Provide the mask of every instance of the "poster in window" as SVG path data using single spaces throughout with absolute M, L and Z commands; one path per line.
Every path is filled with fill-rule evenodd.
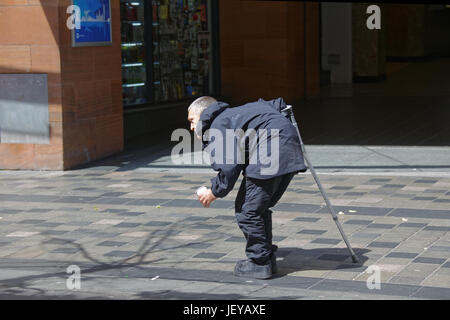
M 111 5 L 110 0 L 72 0 L 73 5 L 80 7 L 80 28 L 75 28 L 72 32 L 72 43 L 74 47 L 89 46 L 106 46 L 112 44 L 111 12 Z

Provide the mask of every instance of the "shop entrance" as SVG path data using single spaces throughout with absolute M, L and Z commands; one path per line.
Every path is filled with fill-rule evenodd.
M 367 30 L 366 20 L 370 15 L 366 13 L 367 5 L 354 3 L 321 3 L 321 98 L 314 101 L 299 102 L 304 110 L 305 142 L 316 144 L 367 145 L 448 146 L 450 135 L 448 125 L 450 118 L 449 98 L 450 79 L 448 75 L 450 71 L 450 7 L 443 5 L 397 5 L 389 4 L 381 5 L 381 30 Z

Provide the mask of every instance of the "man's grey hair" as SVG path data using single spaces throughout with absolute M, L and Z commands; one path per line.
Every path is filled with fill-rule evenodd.
M 217 102 L 217 100 L 211 97 L 207 96 L 203 96 L 194 101 L 189 107 L 188 110 L 188 112 L 192 112 L 197 115 L 201 115 L 201 114 L 207 107 L 213 103 Z

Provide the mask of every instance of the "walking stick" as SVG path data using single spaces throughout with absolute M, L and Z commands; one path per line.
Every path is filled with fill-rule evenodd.
M 293 113 L 292 106 L 288 104 L 287 108 L 282 110 L 283 115 L 290 118 L 290 120 L 296 129 L 300 140 L 301 147 L 302 153 L 303 151 L 303 156 L 311 172 L 313 177 L 317 184 L 320 191 L 331 214 L 333 219 L 334 220 L 351 255 L 352 259 L 354 263 L 359 263 L 359 259 L 355 254 L 344 232 L 336 214 L 322 186 L 320 182 L 312 164 L 309 159 L 304 146 L 298 126 Z

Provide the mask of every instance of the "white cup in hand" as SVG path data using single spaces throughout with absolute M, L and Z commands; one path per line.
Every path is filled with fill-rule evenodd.
M 199 188 L 198 188 L 196 192 L 197 195 L 200 196 L 205 193 L 208 189 L 204 186 L 203 186 Z

